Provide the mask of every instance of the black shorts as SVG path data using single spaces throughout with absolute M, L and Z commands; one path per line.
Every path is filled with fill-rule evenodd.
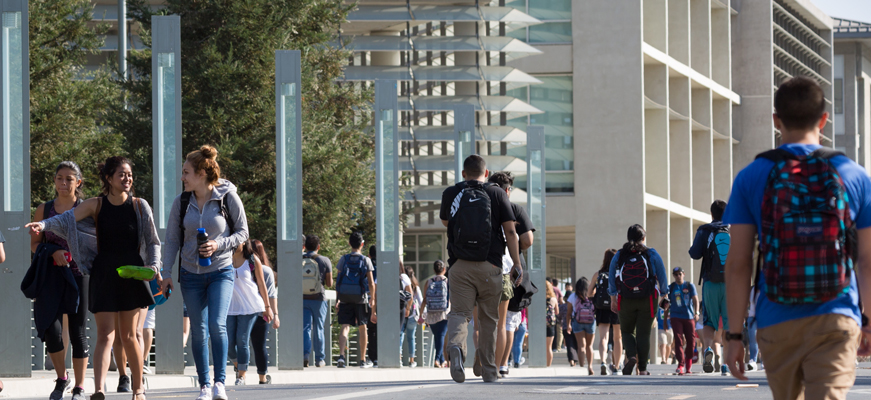
M 549 326 L 546 326 L 546 337 L 554 337 L 556 334 L 556 328 L 555 324 L 554 326 L 547 325 Z
M 618 315 L 610 310 L 596 309 L 595 312 L 595 320 L 597 324 L 604 324 L 619 325 L 619 319 Z
M 363 326 L 368 324 L 370 316 L 370 308 L 368 304 L 340 303 L 338 311 L 338 322 L 340 325 Z

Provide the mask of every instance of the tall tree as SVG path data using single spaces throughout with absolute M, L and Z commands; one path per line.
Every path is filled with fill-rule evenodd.
M 179 15 L 181 20 L 182 124 L 184 152 L 191 151 L 206 143 L 218 147 L 222 173 L 239 187 L 239 193 L 246 207 L 251 235 L 274 249 L 276 242 L 274 51 L 282 49 L 297 49 L 302 51 L 304 232 L 321 236 L 323 250 L 328 256 L 346 250 L 347 234 L 361 221 L 355 217 L 366 201 L 374 197 L 373 138 L 364 131 L 369 122 L 370 94 L 352 86 L 338 84 L 348 52 L 328 46 L 351 7 L 340 0 L 168 0 L 165 8 L 155 12 L 144 0 L 129 0 L 129 16 L 140 24 L 142 42 L 151 47 L 151 16 L 158 14 Z M 151 193 L 151 109 L 151 51 L 133 51 L 128 63 L 137 79 L 118 83 L 128 95 L 129 108 L 115 107 L 110 118 L 113 128 L 125 132 L 130 153 L 134 156 L 139 192 L 147 198 Z
M 99 191 L 96 164 L 109 156 L 122 153 L 123 138 L 103 125 L 106 111 L 117 98 L 117 89 L 110 80 L 108 69 L 89 71 L 82 68 L 86 56 L 98 54 L 103 44 L 101 35 L 109 29 L 106 25 L 90 26 L 93 18 L 93 7 L 89 0 L 44 0 L 29 2 L 30 70 L 31 169 L 32 207 L 55 197 L 53 181 L 57 164 L 64 160 L 73 160 L 81 166 L 85 177 L 85 195 L 96 195 Z

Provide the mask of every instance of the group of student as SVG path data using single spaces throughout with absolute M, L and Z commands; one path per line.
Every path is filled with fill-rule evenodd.
M 97 340 L 93 358 L 95 390 L 90 399 L 105 399 L 105 383 L 112 350 L 121 376 L 118 391 L 132 391 L 134 400 L 144 399 L 143 374 L 147 353 L 137 332 L 153 327 L 155 300 L 170 298 L 173 286 L 171 265 L 180 260 L 178 279 L 192 338 L 191 348 L 201 388 L 198 400 L 227 399 L 225 387 L 225 367 L 229 357 L 236 369 L 236 384 L 244 384 L 250 358 L 249 339 L 254 341 L 260 379 L 264 382 L 267 362 L 265 344 L 268 327 L 278 328 L 275 276 L 261 242 L 249 239 L 245 210 L 233 184 L 221 178 L 216 150 L 209 145 L 187 154 L 181 177 L 185 191 L 174 199 L 169 215 L 165 241 L 160 243 L 151 208 L 145 200 L 134 197 L 132 163 L 124 157 L 111 157 L 98 167 L 103 191 L 99 197 L 84 199 L 82 193 L 84 182 L 80 166 L 65 160 L 55 170 L 56 198 L 40 205 L 35 212 L 34 221 L 26 225 L 32 236 L 33 261 L 27 276 L 39 277 L 22 281 L 22 291 L 34 300 L 34 317 L 38 335 L 44 342 L 58 376 L 50 400 L 61 399 L 73 381 L 64 367 L 63 321 L 66 321 L 73 361 L 74 379 L 73 400 L 84 400 L 83 382 L 89 356 L 85 327 L 86 311 L 93 313 L 97 327 Z M 118 267 L 139 266 L 152 270 L 153 279 L 121 278 Z M 211 384 L 207 340 L 210 340 L 215 376 Z M 125 364 L 129 364 L 131 375 L 125 382 Z
M 685 280 L 684 268 L 674 266 L 670 285 L 660 255 L 645 244 L 646 233 L 640 225 L 629 227 L 626 244 L 619 250 L 608 250 L 593 288 L 582 277 L 567 306 L 573 331 L 591 332 L 585 324 L 609 308 L 617 317 L 627 358 L 621 374 L 648 375 L 651 325 L 658 315 L 662 332 L 672 329 L 678 376 L 691 373 L 696 351 L 695 340 L 698 330 L 703 341 L 702 370 L 708 374 L 719 368 L 721 373 L 746 381 L 745 371 L 757 369 L 757 356 L 764 356 L 766 376 L 775 399 L 844 399 L 855 380 L 857 356 L 871 355 L 871 327 L 862 311 L 871 307 L 870 296 L 859 297 L 859 292 L 871 292 L 871 182 L 865 170 L 840 152 L 820 146 L 820 133 L 828 119 L 823 91 L 815 80 L 797 76 L 782 83 L 775 95 L 773 123 L 781 134 L 781 147 L 761 154 L 736 176 L 729 201 L 715 201 L 711 207 L 712 223 L 699 227 L 688 255 L 703 261 L 700 274 L 701 296 L 693 283 Z M 715 353 L 717 341 L 723 344 L 723 364 Z M 749 347 L 750 357 L 745 364 L 745 346 Z M 621 356 L 611 357 L 615 368 Z M 605 288 L 610 299 L 600 295 Z M 608 373 L 603 362 L 602 374 Z

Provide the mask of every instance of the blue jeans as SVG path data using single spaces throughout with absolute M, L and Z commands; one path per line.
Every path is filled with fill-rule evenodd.
M 249 340 L 256 318 L 261 317 L 260 313 L 245 315 L 235 315 L 227 317 L 227 330 L 229 339 L 228 354 L 228 359 L 237 362 L 237 367 L 238 371 L 247 371 L 250 358 Z
M 757 361 L 759 349 L 756 337 L 757 335 L 757 323 L 755 317 L 751 317 L 747 319 L 749 324 L 748 329 L 749 355 L 749 360 L 747 361 L 753 362 Z
M 512 344 L 512 356 L 515 364 L 519 364 L 522 353 L 522 347 L 525 335 L 527 331 L 526 323 L 521 323 L 514 333 L 514 340 Z
M 303 324 L 304 358 L 309 359 L 314 344 L 315 362 L 316 363 L 325 359 L 325 344 L 324 323 L 326 319 L 328 308 L 328 302 L 319 300 L 307 300 L 303 299 L 303 311 L 304 317 Z M 314 328 L 314 334 L 311 333 Z
M 416 337 L 415 339 L 416 330 L 418 325 L 416 321 L 411 318 L 407 318 L 400 334 L 400 352 L 402 355 L 403 343 L 405 343 L 405 351 L 404 355 L 407 357 L 415 357 Z
M 447 332 L 447 318 L 437 323 L 430 325 L 429 326 L 431 330 L 434 337 L 433 342 L 435 353 L 434 359 L 440 363 L 445 363 L 444 352 L 444 346 L 445 336 Z
M 225 370 L 227 362 L 228 341 L 227 334 L 227 315 L 235 278 L 233 267 L 227 267 L 220 270 L 202 274 L 193 274 L 181 268 L 179 281 L 184 302 L 187 308 L 190 320 L 191 344 L 191 349 L 196 366 L 200 386 L 210 386 L 207 338 L 211 339 L 212 356 L 215 372 L 215 382 L 225 383 Z

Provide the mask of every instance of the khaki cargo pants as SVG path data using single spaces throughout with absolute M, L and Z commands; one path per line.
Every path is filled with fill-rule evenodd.
M 485 381 L 496 381 L 498 372 L 495 357 L 498 317 L 498 309 L 502 292 L 502 269 L 487 262 L 477 262 L 458 260 L 449 269 L 451 310 L 448 316 L 447 338 L 446 351 L 456 345 L 461 348 L 464 358 L 468 358 L 466 345 L 468 333 L 468 323 L 472 320 L 474 307 L 478 306 L 479 335 L 477 353 L 483 368 L 483 377 Z M 450 360 L 452 364 L 463 360 Z

